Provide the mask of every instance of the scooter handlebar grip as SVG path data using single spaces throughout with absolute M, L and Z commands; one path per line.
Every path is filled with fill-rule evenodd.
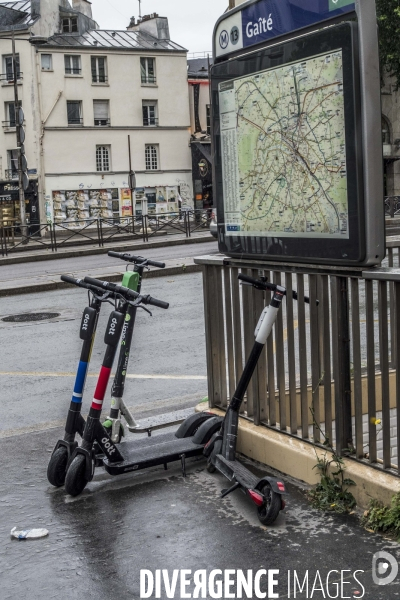
M 167 264 L 159 262 L 150 260 L 147 260 L 147 264 L 151 266 L 158 267 L 158 268 L 163 269 L 167 266 L 165 265 Z
M 117 287 L 116 284 L 111 283 L 86 276 L 84 279 L 84 282 L 102 289 L 105 289 L 111 291 L 115 291 L 116 287 Z
M 253 278 L 248 276 L 241 273 L 238 275 L 238 279 L 247 283 L 249 283 L 253 285 L 259 285 L 261 282 Z
M 157 299 L 150 296 L 143 296 L 143 303 L 158 307 L 164 309 L 168 309 L 169 307 L 169 303 Z
M 118 258 L 123 260 L 127 260 L 128 259 L 124 257 L 129 256 L 123 253 L 120 253 L 112 251 L 108 251 L 108 256 Z

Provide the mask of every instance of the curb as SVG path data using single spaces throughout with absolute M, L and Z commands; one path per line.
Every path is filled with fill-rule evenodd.
M 0 289 L 0 298 L 4 297 L 27 294 L 71 288 L 71 285 L 61 281 L 51 281 L 35 284 L 5 289 Z M 162 269 L 157 269 L 150 271 L 144 273 L 144 278 L 149 278 L 162 277 L 176 275 L 181 275 L 199 272 L 202 270 L 201 265 L 191 264 L 187 265 L 179 265 Z M 96 278 L 112 282 L 120 282 L 122 272 L 117 273 L 102 275 L 96 275 Z
M 316 453 L 321 457 L 331 452 L 316 447 L 312 444 L 263 426 L 256 426 L 251 422 L 239 417 L 238 452 L 249 458 L 259 462 L 293 478 L 304 482 L 309 485 L 316 485 L 320 480 L 315 466 L 317 461 Z M 392 496 L 400 491 L 400 478 L 352 459 L 343 458 L 347 478 L 353 479 L 356 484 L 350 490 L 356 500 L 358 506 L 364 509 L 368 508 L 371 499 L 375 499 L 386 505 L 390 505 Z M 219 416 L 224 416 L 225 412 L 215 408 L 209 409 L 207 404 L 201 403 L 196 406 L 196 412 L 207 410 Z
M 166 239 L 157 241 L 134 243 L 121 242 L 114 245 L 110 244 L 106 247 L 82 248 L 72 248 L 74 249 L 58 252 L 51 252 L 44 254 L 39 253 L 35 254 L 25 254 L 22 252 L 12 256 L 4 257 L 0 257 L 0 268 L 3 264 L 7 265 L 18 264 L 30 262 L 36 262 L 83 256 L 106 254 L 108 250 L 115 250 L 123 252 L 132 252 L 138 250 L 190 244 L 206 243 L 216 240 L 211 234 L 206 234 L 198 237 L 194 237 L 173 239 Z

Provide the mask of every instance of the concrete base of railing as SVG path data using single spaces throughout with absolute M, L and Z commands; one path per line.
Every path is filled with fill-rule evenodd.
M 330 453 L 304 441 L 266 427 L 256 426 L 251 422 L 241 418 L 239 423 L 238 446 L 238 452 L 248 457 L 309 485 L 316 485 L 319 481 L 318 471 L 314 468 L 317 462 L 317 456 L 322 456 Z M 344 458 L 346 477 L 355 481 L 356 485 L 351 487 L 350 491 L 354 496 L 360 508 L 367 508 L 371 499 L 375 499 L 389 505 L 392 497 L 395 493 L 400 492 L 400 478 L 378 469 L 351 459 Z M 195 408 L 199 412 L 209 409 L 207 403 L 201 403 Z M 225 412 L 214 408 L 210 411 L 217 415 L 223 416 Z

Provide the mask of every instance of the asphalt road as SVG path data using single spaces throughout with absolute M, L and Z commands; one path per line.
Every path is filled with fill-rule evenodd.
M 62 424 L 70 401 L 81 345 L 79 330 L 82 312 L 87 303 L 87 294 L 84 290 L 72 289 L 0 299 L 0 337 L 3 351 L 0 369 L 2 396 L 10 409 L 3 412 L 0 424 L 0 437 L 18 431 L 36 430 Z M 163 412 L 196 404 L 207 392 L 202 285 L 201 273 L 164 278 L 148 279 L 143 285 L 143 291 L 171 303 L 168 311 L 152 308 L 153 318 L 142 310 L 138 311 L 129 370 L 130 376 L 139 375 L 141 379 L 127 379 L 125 396 L 128 406 L 134 410 Z M 84 407 L 89 407 L 104 352 L 103 334 L 111 307 L 106 303 L 101 313 L 84 400 Z M 16 324 L 1 321 L 3 316 L 28 312 L 59 312 L 60 316 L 50 321 Z
M 109 249 L 105 249 L 104 255 L 95 255 L 61 259 L 38 262 L 30 262 L 12 265 L 4 264 L 0 266 L 0 281 L 22 280 L 24 277 L 31 278 L 35 276 L 52 275 L 73 272 L 86 272 L 89 274 L 92 269 L 99 269 L 103 267 L 109 268 L 115 266 L 117 271 L 124 263 L 117 259 L 106 256 Z M 138 251 L 138 254 L 161 262 L 169 259 L 182 258 L 186 258 L 218 252 L 217 242 L 211 238 L 210 242 L 161 247 L 162 248 L 151 248 Z

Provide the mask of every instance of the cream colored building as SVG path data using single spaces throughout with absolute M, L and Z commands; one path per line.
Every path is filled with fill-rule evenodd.
M 187 85 L 187 51 L 169 39 L 168 19 L 152 15 L 136 23 L 132 20 L 126 31 L 101 30 L 92 18 L 91 4 L 86 0 L 22 0 L 18 2 L 0 2 L 0 50 L 2 57 L 1 106 L 4 116 L 0 137 L 1 174 L 0 201 L 7 184 L 15 187 L 16 143 L 12 77 L 11 44 L 10 31 L 14 28 L 19 62 L 18 91 L 25 117 L 25 148 L 30 178 L 37 186 L 40 221 L 82 220 L 94 216 L 110 217 L 129 213 L 128 175 L 129 171 L 128 134 L 130 138 L 132 168 L 137 177 L 138 198 L 148 194 L 150 211 L 154 200 L 174 200 L 179 192 L 185 204 L 192 204 L 190 137 L 190 120 Z M 33 46 L 28 40 L 31 35 L 44 36 L 42 44 Z

